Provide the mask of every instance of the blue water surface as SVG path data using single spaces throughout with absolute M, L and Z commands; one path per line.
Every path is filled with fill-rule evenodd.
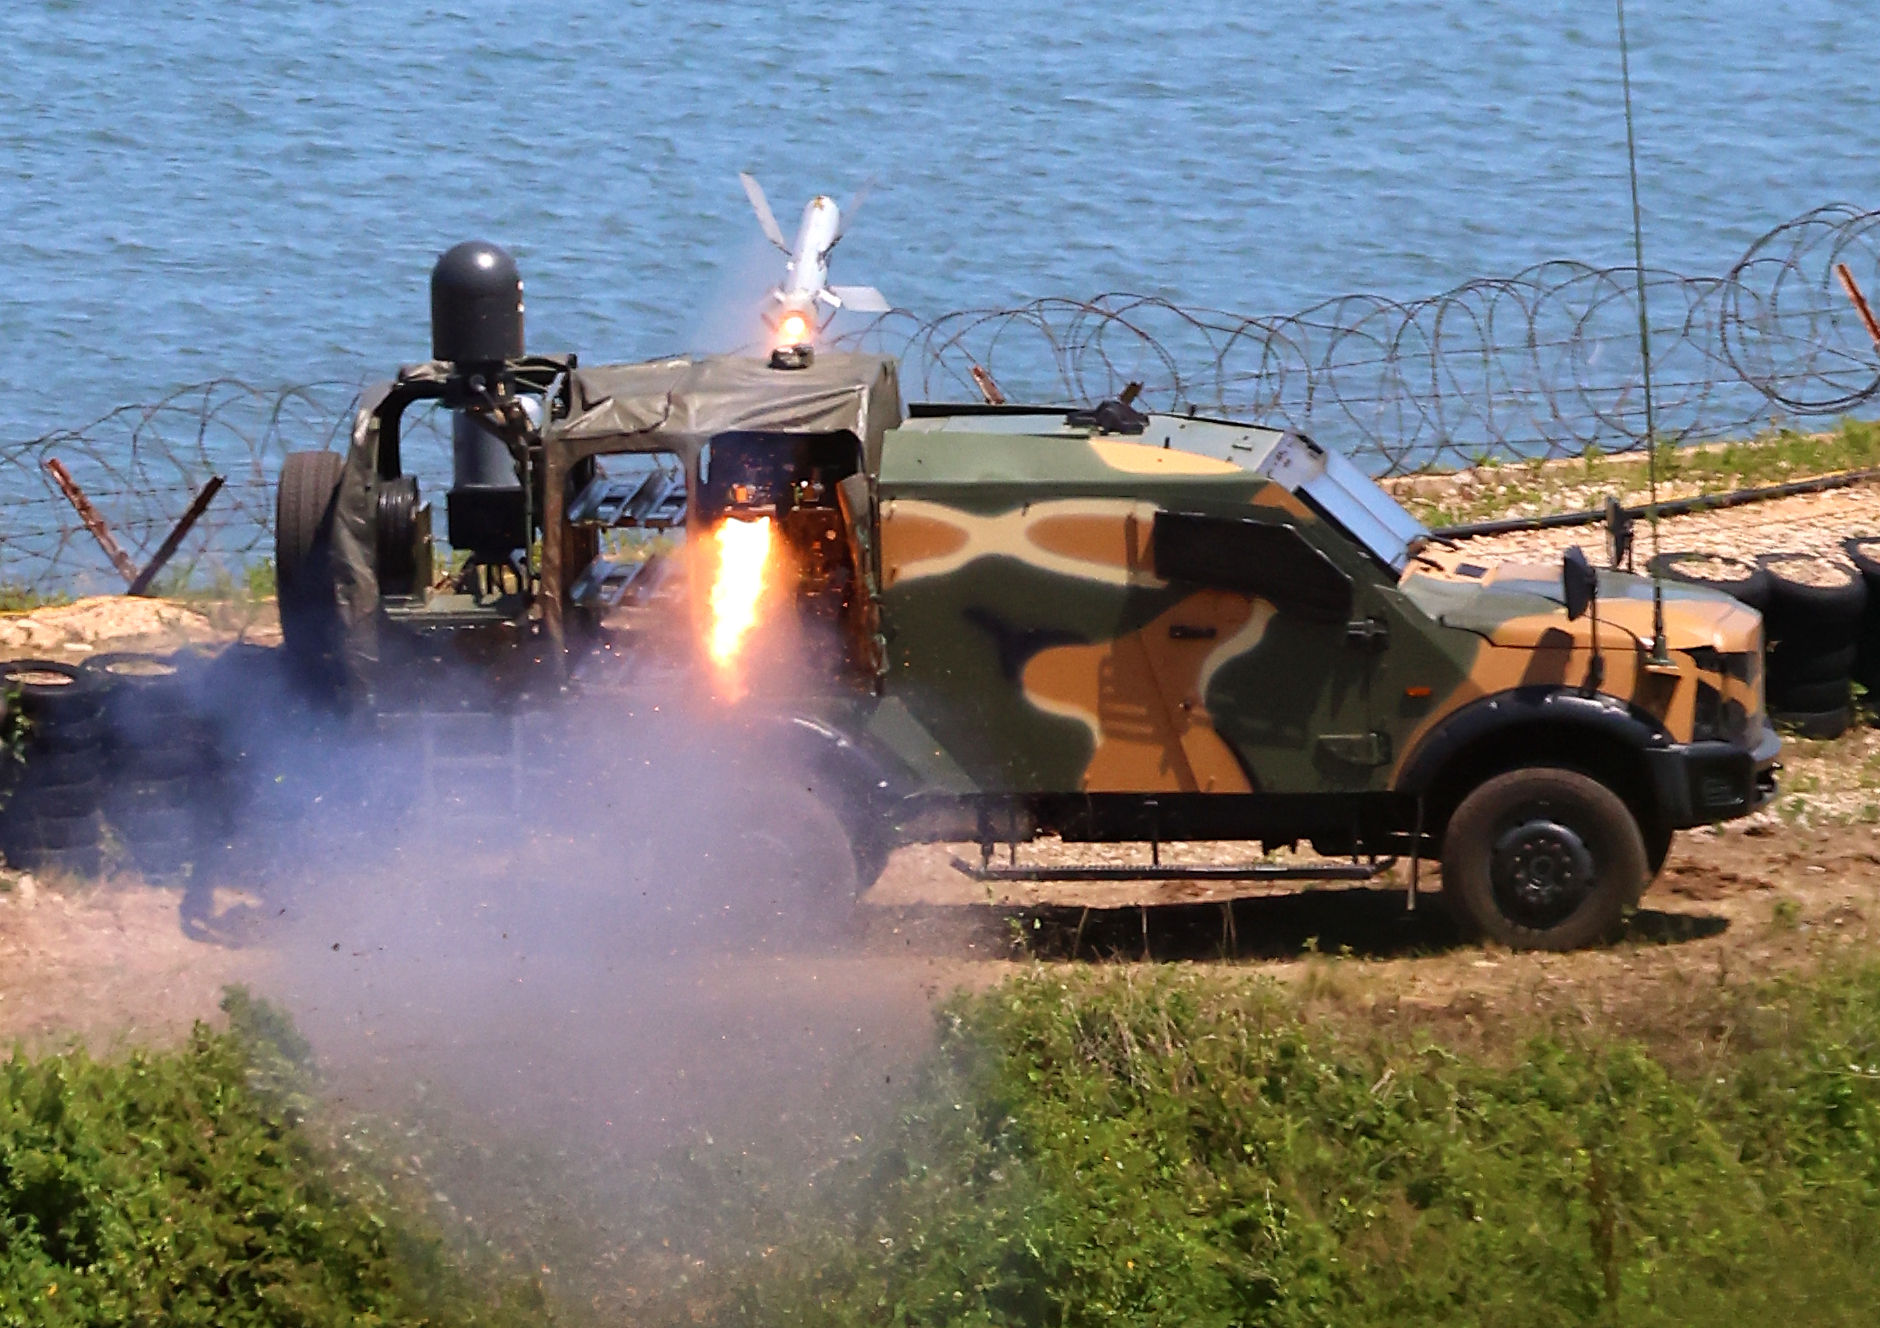
M 228 374 L 261 384 L 368 377 L 428 354 L 425 281 L 436 252 L 469 235 L 507 244 L 525 267 L 531 347 L 623 359 L 726 341 L 773 268 L 734 176 L 756 171 L 789 226 L 807 194 L 880 182 L 837 256 L 837 280 L 872 282 L 919 313 L 1124 288 L 1237 311 L 1279 314 L 1352 289 L 1412 297 L 1556 256 L 1619 264 L 1631 255 L 1613 9 L 1594 0 L 1272 0 L 1268 3 L 759 3 L 558 5 L 11 0 L 0 14 L 0 441 L 28 437 L 192 380 Z M 1694 273 L 1722 270 L 1769 226 L 1822 201 L 1878 202 L 1880 27 L 1831 0 L 1634 1 L 1630 16 L 1650 261 Z

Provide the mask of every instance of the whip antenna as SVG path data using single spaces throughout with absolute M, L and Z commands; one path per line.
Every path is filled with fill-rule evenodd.
M 1648 472 L 1648 514 L 1654 563 L 1660 553 L 1659 510 L 1657 476 L 1657 447 L 1651 373 L 1651 351 L 1634 122 L 1629 73 L 1629 57 L 1624 0 L 1615 0 L 1620 49 L 1634 248 Z M 1661 577 L 1654 571 L 1652 577 L 1653 615 L 1652 660 L 1657 663 L 1668 662 Z

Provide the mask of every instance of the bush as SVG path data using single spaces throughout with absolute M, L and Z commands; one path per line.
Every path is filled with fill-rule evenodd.
M 850 1190 L 851 1216 L 795 1240 L 735 1301 L 749 1323 L 1431 1325 L 1699 1324 L 1779 1311 L 1787 1325 L 1870 1323 L 1880 1279 L 1880 968 L 1731 994 L 1696 1045 L 1681 1031 L 1660 1045 L 1560 1026 L 1460 1049 L 1408 1024 L 1312 1019 L 1271 983 L 1114 973 L 1040 974 L 958 1004 L 947 1016 L 943 1064 L 874 1176 Z
M 0 1322 L 54 1325 L 248 1325 L 473 1324 L 506 1322 L 540 1306 L 527 1295 L 504 1297 L 458 1272 L 420 1223 L 364 1184 L 352 1184 L 303 1123 L 309 1061 L 305 1045 L 280 1013 L 233 990 L 223 1004 L 232 1026 L 226 1034 L 198 1025 L 185 1048 L 102 1063 L 78 1052 L 30 1060 L 17 1051 L 0 1070 Z

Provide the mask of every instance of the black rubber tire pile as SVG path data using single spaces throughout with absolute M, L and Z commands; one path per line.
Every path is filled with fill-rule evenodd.
M 224 829 L 229 811 L 217 734 L 202 705 L 206 666 L 196 656 L 98 655 L 77 666 L 52 661 L 22 660 L 0 667 L 0 685 L 27 722 L 20 760 L 6 762 L 10 793 L 0 811 L 0 850 L 12 866 L 90 876 L 108 867 L 128 866 L 149 882 L 173 883 L 187 879 L 193 865 Z
M 1880 540 L 1856 539 L 1845 542 L 1848 561 L 1818 552 L 1765 553 L 1753 561 L 1693 552 L 1669 552 L 1652 559 L 1648 569 L 1668 579 L 1722 590 L 1762 613 L 1764 620 L 1766 697 L 1771 717 L 1780 725 L 1808 738 L 1835 738 L 1846 731 L 1854 721 L 1854 682 L 1871 692 L 1880 680 L 1880 558 Z
M 95 680 L 105 721 L 104 755 L 110 772 L 102 802 L 103 815 L 141 876 L 152 882 L 170 882 L 185 878 L 205 839 L 212 836 L 224 804 L 218 790 L 221 763 L 215 732 L 197 706 L 198 678 L 205 666 L 198 657 L 109 654 L 88 659 L 81 669 Z
M 0 807 L 0 851 L 11 866 L 36 871 L 51 869 L 77 875 L 96 875 L 101 865 L 102 829 L 98 815 L 102 799 L 105 726 L 97 689 L 80 669 L 60 662 L 25 659 L 0 665 L 0 695 L 6 696 L 9 720 L 24 720 L 17 750 L 7 752 L 0 787 L 6 796 Z

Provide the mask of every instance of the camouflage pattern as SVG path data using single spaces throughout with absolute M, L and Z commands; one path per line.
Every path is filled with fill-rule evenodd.
M 735 355 L 576 369 L 568 357 L 515 362 L 516 380 L 548 401 L 541 437 L 514 440 L 536 469 L 541 546 L 539 602 L 484 613 L 520 627 L 534 610 L 554 656 L 607 621 L 570 589 L 600 556 L 599 534 L 568 516 L 568 503 L 601 459 L 630 452 L 669 452 L 684 465 L 687 537 L 701 537 L 715 513 L 700 497 L 706 449 L 726 435 L 850 437 L 859 472 L 838 476 L 809 509 L 856 588 L 842 603 L 844 677 L 799 717 L 850 755 L 868 753 L 859 783 L 916 797 L 1046 799 L 1068 795 L 1330 794 L 1360 798 L 1419 790 L 1424 756 L 1487 698 L 1555 692 L 1603 698 L 1657 748 L 1706 740 L 1737 748 L 1766 773 L 1773 749 L 1762 710 L 1759 616 L 1716 592 L 1665 585 L 1666 658 L 1652 660 L 1652 586 L 1640 579 L 1601 573 L 1597 613 L 1568 620 L 1558 565 L 1476 566 L 1463 551 L 1428 546 L 1418 526 L 1354 467 L 1293 434 L 1192 417 L 1148 416 L 1142 435 L 1109 435 L 1063 411 L 922 411 L 903 421 L 895 362 L 885 356 L 830 352 L 793 371 Z M 374 574 L 378 485 L 399 474 L 397 416 L 411 400 L 450 397 L 452 367 L 422 364 L 363 401 L 334 510 L 335 595 L 351 653 L 370 664 L 384 608 Z M 1209 582 L 1206 543 L 1217 529 L 1236 539 L 1248 530 L 1276 536 L 1301 570 L 1337 581 L 1338 596 L 1308 613 L 1279 577 L 1264 594 L 1233 577 L 1247 562 L 1222 555 Z M 459 597 L 428 593 L 397 611 L 401 627 L 456 626 Z M 1156 532 L 1172 513 L 1201 561 L 1177 580 Z M 705 575 L 688 540 L 681 562 L 693 624 L 703 624 Z
M 1478 566 L 1456 551 L 1424 551 L 1398 576 L 1285 487 L 1224 460 L 1088 434 L 1027 435 L 917 426 L 887 434 L 878 478 L 879 592 L 888 659 L 884 686 L 979 793 L 1367 793 L 1393 790 L 1424 739 L 1471 702 L 1516 688 L 1587 689 L 1596 633 L 1603 676 L 1596 687 L 1679 742 L 1761 732 L 1760 621 L 1756 613 L 1712 591 L 1664 587 L 1668 663 L 1651 662 L 1652 610 L 1649 582 L 1603 572 L 1596 615 L 1567 620 L 1557 566 Z M 1257 595 L 1158 578 L 1151 539 L 1158 509 L 1289 524 L 1353 583 L 1350 621 L 1308 621 Z M 1714 710 L 1728 715 L 1733 735 L 1699 731 L 1700 688 Z

